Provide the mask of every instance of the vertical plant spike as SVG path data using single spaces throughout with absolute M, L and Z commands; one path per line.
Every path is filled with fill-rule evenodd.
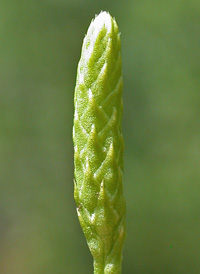
M 107 12 L 101 12 L 91 23 L 83 42 L 81 57 L 78 66 L 77 77 L 74 102 L 75 108 L 73 132 L 74 152 L 75 170 L 74 195 L 77 206 L 77 213 L 90 250 L 94 260 L 94 274 L 117 274 L 121 273 L 122 252 L 126 232 L 125 227 L 125 210 L 126 206 L 123 191 L 122 179 L 123 173 L 123 155 L 124 145 L 121 131 L 122 111 L 122 88 L 123 82 L 121 68 L 121 47 L 120 36 L 116 22 Z

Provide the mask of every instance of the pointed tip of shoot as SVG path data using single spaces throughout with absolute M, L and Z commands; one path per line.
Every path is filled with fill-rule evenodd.
M 92 22 L 92 26 L 96 28 L 95 29 L 99 31 L 100 30 L 104 27 L 109 31 L 110 29 L 111 31 L 112 21 L 113 19 L 109 13 L 105 11 L 101 11 L 95 18 Z

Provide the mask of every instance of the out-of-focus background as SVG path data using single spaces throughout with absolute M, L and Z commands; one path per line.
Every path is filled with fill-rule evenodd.
M 23 0 L 1 0 L 0 7 L 0 274 L 7 274 L 85 274 L 93 272 L 92 260 L 77 218 L 73 196 L 73 150 L 72 141 L 73 97 L 77 65 L 80 55 L 82 41 L 92 18 L 102 10 L 107 10 L 116 18 L 121 32 L 124 81 L 124 107 L 123 128 L 125 143 L 125 165 L 124 186 L 127 203 L 127 226 L 128 234 L 124 250 L 123 273 L 152 274 L 168 273 L 173 274 L 200 273 L 200 82 L 200 2 L 196 0 L 143 1 L 139 0 L 128 1 L 58 0 Z

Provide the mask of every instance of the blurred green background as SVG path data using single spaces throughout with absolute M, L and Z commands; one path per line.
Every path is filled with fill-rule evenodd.
M 1 0 L 0 7 L 0 274 L 72 274 L 93 272 L 92 260 L 77 218 L 73 196 L 73 149 L 71 137 L 73 113 L 73 97 L 77 65 L 80 55 L 82 41 L 92 18 L 102 10 L 108 10 L 116 19 L 121 30 L 124 82 L 124 107 L 123 128 L 125 143 L 125 165 L 124 186 L 127 203 L 127 226 L 128 234 L 124 250 L 123 273 L 151 274 L 176 273 L 200 274 L 200 80 L 200 2 L 196 0 L 143 1 L 139 0 L 128 1 L 56 0 Z

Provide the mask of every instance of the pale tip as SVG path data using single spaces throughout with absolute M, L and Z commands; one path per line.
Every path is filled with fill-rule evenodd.
M 99 29 L 103 29 L 101 28 L 105 26 L 106 29 L 109 30 L 111 29 L 112 21 L 111 23 L 112 18 L 108 12 L 104 11 L 103 11 L 98 15 L 96 16 L 93 22 L 93 26 L 97 27 Z
M 91 89 L 88 90 L 88 95 L 90 101 L 93 97 L 93 95 Z

